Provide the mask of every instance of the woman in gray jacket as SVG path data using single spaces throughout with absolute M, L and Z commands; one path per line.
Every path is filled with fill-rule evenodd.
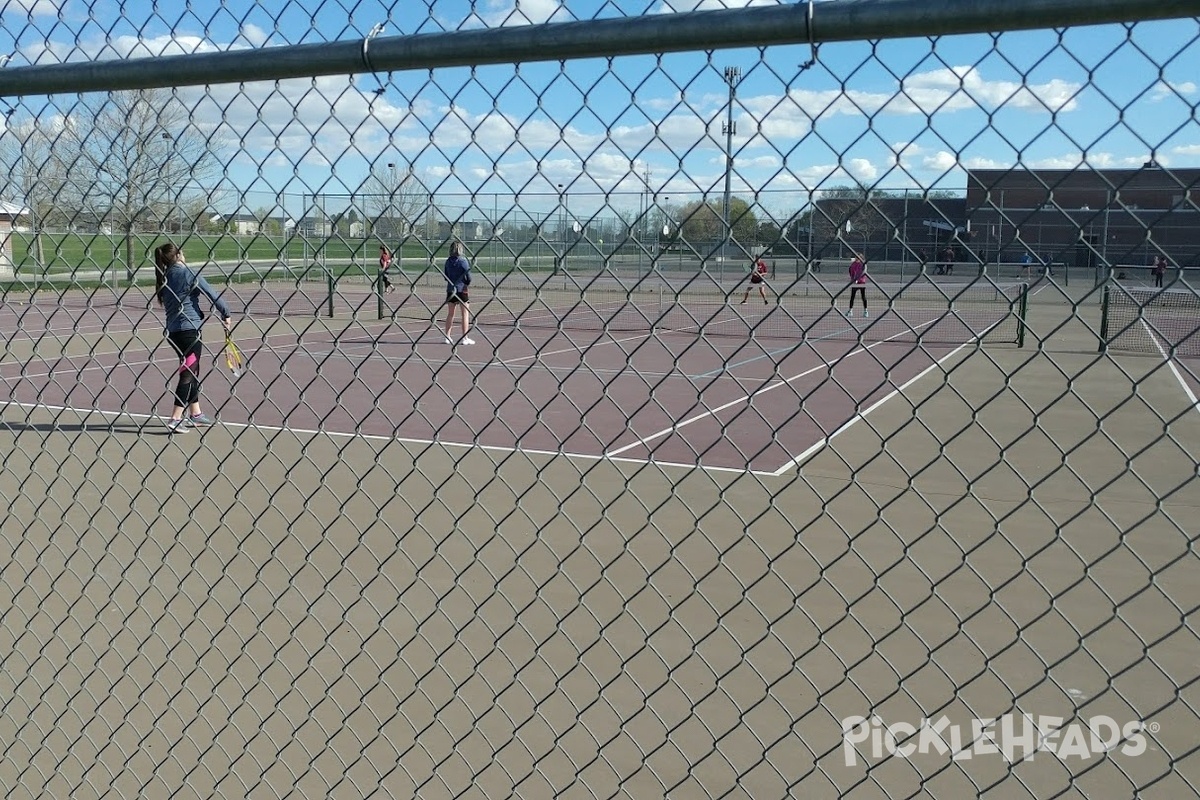
M 202 352 L 201 328 L 205 317 L 200 309 L 199 298 L 202 293 L 210 300 L 222 317 L 224 329 L 229 332 L 232 323 L 229 309 L 208 283 L 186 265 L 182 250 L 172 243 L 166 243 L 155 249 L 155 296 L 165 312 L 167 337 L 180 358 L 179 379 L 175 394 L 172 417 L 168 423 L 170 433 L 184 433 L 187 428 L 211 424 L 212 420 L 203 413 L 199 404 L 200 386 L 200 360 Z M 186 421 L 184 415 L 185 409 L 189 412 Z

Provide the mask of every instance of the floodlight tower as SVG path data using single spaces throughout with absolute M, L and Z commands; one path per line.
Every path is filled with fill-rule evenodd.
M 722 133 L 726 136 L 726 163 L 722 221 L 723 219 L 724 237 L 722 244 L 721 258 L 722 270 L 726 259 L 728 243 L 731 237 L 730 210 L 731 179 L 733 165 L 732 138 L 736 131 L 736 126 L 733 120 L 733 109 L 736 93 L 736 88 L 741 76 L 741 70 L 737 67 L 726 67 L 724 71 L 724 78 L 729 87 L 729 100 L 727 108 L 727 121 L 723 125 Z

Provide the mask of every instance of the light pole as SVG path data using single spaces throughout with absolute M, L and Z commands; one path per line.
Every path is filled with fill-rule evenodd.
M 556 272 L 560 269 L 565 268 L 566 230 L 566 221 L 564 191 L 564 184 L 557 184 L 560 217 L 559 232 L 559 241 L 560 239 L 559 253 L 557 257 L 558 266 Z
M 159 222 L 160 232 L 165 235 L 168 231 L 168 225 L 170 214 L 167 198 L 171 188 L 176 182 L 172 180 L 168 167 L 171 156 L 170 148 L 174 140 L 170 133 L 162 132 L 161 137 L 165 144 L 166 151 L 163 161 L 161 181 L 163 192 L 163 212 Z
M 736 87 L 741 75 L 741 70 L 737 67 L 726 67 L 724 71 L 724 79 L 729 87 L 729 99 L 727 107 L 727 121 L 723 126 L 722 132 L 726 137 L 726 165 L 724 185 L 723 214 L 723 221 L 724 235 L 720 260 L 723 272 L 728 243 L 731 237 L 730 211 L 731 178 L 733 166 L 732 138 L 736 131 L 736 126 L 733 120 L 733 108 L 736 92 Z
M 396 184 L 396 175 L 395 170 L 396 166 L 394 162 L 389 162 L 387 166 L 389 170 L 388 199 L 388 207 L 387 211 L 389 222 L 389 229 L 389 233 L 394 234 L 395 222 L 395 215 L 394 208 Z

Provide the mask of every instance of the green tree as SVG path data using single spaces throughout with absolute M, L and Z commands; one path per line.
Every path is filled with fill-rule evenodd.
M 719 200 L 702 201 L 698 200 L 687 204 L 680 210 L 677 219 L 680 224 L 682 237 L 689 242 L 694 244 L 719 242 L 724 236 L 723 201 Z M 758 225 L 756 215 L 748 202 L 738 197 L 731 197 L 729 207 L 729 218 L 732 238 L 736 243 L 746 244 L 755 243 Z
M 759 223 L 755 232 L 754 242 L 759 245 L 771 246 L 779 241 L 781 237 L 781 233 L 779 225 L 772 221 L 768 221 Z

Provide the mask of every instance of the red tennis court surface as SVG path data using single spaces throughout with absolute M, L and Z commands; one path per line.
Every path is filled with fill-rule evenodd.
M 484 325 L 472 330 L 476 345 L 451 347 L 426 323 L 341 323 L 325 320 L 298 333 L 249 336 L 245 325 L 237 337 L 247 368 L 237 380 L 225 369 L 217 326 L 207 327 L 204 385 L 205 409 L 222 423 L 544 452 L 778 474 L 958 348 L 891 341 L 874 342 L 761 340 L 668 333 L 613 334 L 530 330 Z M 149 350 L 139 343 L 120 349 L 104 339 L 85 355 L 63 356 L 62 341 L 130 328 L 126 321 L 78 312 L 61 320 L 41 320 L 14 333 L 11 320 L 2 321 L 11 343 L 24 337 L 38 343 L 32 357 L 5 360 L 0 372 L 10 402 L 162 417 L 169 412 L 177 362 L 165 341 Z M 148 316 L 139 323 L 150 342 L 158 323 Z

